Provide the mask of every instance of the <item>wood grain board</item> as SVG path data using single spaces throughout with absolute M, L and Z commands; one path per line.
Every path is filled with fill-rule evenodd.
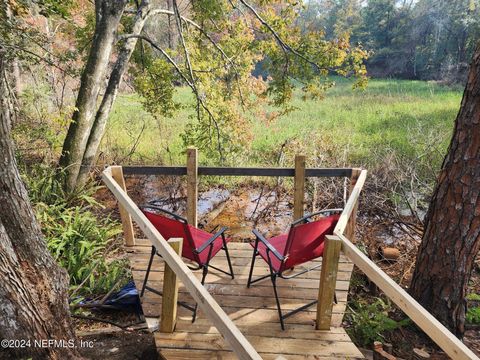
M 206 288 L 261 356 L 265 359 L 287 360 L 322 359 L 354 359 L 363 358 L 362 354 L 354 344 L 341 326 L 347 298 L 349 282 L 353 265 L 343 254 L 340 259 L 336 291 L 338 303 L 333 305 L 332 326 L 328 331 L 315 330 L 316 306 L 289 317 L 286 321 L 286 331 L 281 331 L 270 279 L 254 284 L 249 290 L 246 285 L 253 248 L 245 243 L 230 243 L 229 248 L 234 268 L 235 280 L 212 269 L 206 279 Z M 195 323 L 191 323 L 191 312 L 179 306 L 176 328 L 172 334 L 155 332 L 156 345 L 162 358 L 167 359 L 236 359 L 222 336 L 200 310 Z M 277 279 L 282 309 L 291 310 L 317 298 L 321 271 L 317 269 L 290 280 Z M 137 238 L 135 247 L 129 249 L 129 257 L 133 275 L 137 288 L 141 288 L 150 252 L 150 241 Z M 142 300 L 143 311 L 146 317 L 157 317 L 161 314 L 162 297 L 147 290 Z M 148 282 L 150 286 L 162 290 L 164 265 L 162 259 L 156 255 Z M 180 281 L 179 288 L 179 300 L 193 304 L 193 300 Z M 257 259 L 254 275 L 259 276 L 267 273 L 268 269 L 266 265 L 261 259 Z M 225 255 L 220 252 L 213 261 L 213 265 L 228 270 Z M 305 265 L 309 267 L 322 261 L 318 260 Z M 200 278 L 201 270 L 193 273 Z M 293 270 L 302 270 L 302 266 Z

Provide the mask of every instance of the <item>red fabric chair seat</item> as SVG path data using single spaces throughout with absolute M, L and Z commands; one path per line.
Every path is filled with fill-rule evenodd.
M 192 261 L 196 262 L 200 265 L 205 265 L 208 259 L 209 247 L 207 248 L 199 254 L 194 253 L 193 250 L 197 249 L 207 241 L 214 235 L 202 230 L 198 229 L 191 225 L 182 222 L 178 220 L 169 218 L 165 216 L 145 210 L 142 210 L 145 215 L 165 239 L 176 238 L 184 238 L 182 253 L 182 257 L 186 258 Z M 213 258 L 223 246 L 223 241 L 220 235 L 213 243 L 211 258 Z M 226 242 L 230 241 L 230 238 L 226 238 Z
M 214 235 L 190 225 L 188 226 L 195 248 L 199 248 L 202 245 Z M 220 251 L 223 245 L 223 241 L 220 235 L 213 243 L 213 247 L 211 255 L 211 259 Z M 208 259 L 209 247 L 208 247 L 198 255 L 200 262 L 200 266 L 206 263 Z M 232 238 L 225 238 L 225 241 L 228 243 Z M 188 259 L 196 261 L 190 258 Z M 188 258 L 187 256 L 184 257 Z
M 273 269 L 277 272 L 283 271 L 317 258 L 323 254 L 326 235 L 332 234 L 340 215 L 331 215 L 312 222 L 295 226 L 291 228 L 288 234 L 284 234 L 273 237 L 267 240 L 281 255 L 285 256 L 284 262 L 281 261 L 271 253 L 269 254 Z M 259 254 L 268 264 L 267 248 L 262 242 L 258 242 L 258 250 Z M 253 247 L 255 246 L 255 241 L 249 244 Z
M 287 244 L 288 234 L 282 234 L 268 239 L 268 241 L 279 253 L 283 255 L 286 244 Z M 263 243 L 259 242 L 257 250 L 260 256 L 268 263 L 267 248 Z M 282 262 L 270 252 L 270 259 L 272 263 L 272 266 L 275 271 L 279 271 L 282 264 Z M 255 242 L 251 242 L 250 244 L 253 248 L 255 246 Z

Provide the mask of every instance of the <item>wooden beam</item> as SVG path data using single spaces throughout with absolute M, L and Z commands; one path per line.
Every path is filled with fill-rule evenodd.
M 111 169 L 109 168 L 103 172 L 102 177 L 104 182 L 118 200 L 131 215 L 133 219 L 156 248 L 165 261 L 175 273 L 194 299 L 198 304 L 200 308 L 224 337 L 239 359 L 246 360 L 255 359 L 262 360 L 253 347 L 238 329 L 228 316 L 182 260 L 168 244 L 158 231 L 151 223 L 132 200 L 111 176 Z
M 346 237 L 355 244 L 355 231 L 356 221 L 358 206 L 358 199 L 354 205 L 353 209 L 348 220 L 347 225 L 344 232 Z M 350 178 L 349 196 L 351 195 L 354 189 L 362 170 L 358 168 L 352 169 L 352 174 Z
M 408 316 L 444 351 L 453 359 L 479 359 L 474 353 L 431 314 L 425 309 L 412 297 L 386 274 L 374 263 L 343 235 L 337 234 L 342 242 L 342 250 L 354 263 L 360 269 Z
M 356 206 L 358 199 L 366 179 L 367 174 L 367 170 L 361 170 L 360 174 L 357 180 L 355 185 L 352 190 L 347 202 L 336 226 L 334 230 L 334 234 L 336 235 L 340 234 L 343 235 L 350 217 L 354 210 Z
M 198 176 L 247 176 L 270 177 L 295 177 L 295 168 L 266 168 L 244 167 L 237 168 L 223 167 L 198 167 Z M 124 166 L 123 171 L 124 175 L 169 175 L 180 176 L 187 175 L 187 168 L 178 166 Z M 351 168 L 311 168 L 305 170 L 305 177 L 350 177 L 352 172 Z
M 135 245 L 134 231 L 131 216 L 120 203 L 119 206 L 120 217 L 122 222 L 122 226 L 124 235 L 125 246 L 131 247 Z M 124 192 L 126 192 L 126 187 L 124 178 L 122 168 L 121 166 L 110 166 L 111 175 Z
M 342 242 L 338 236 L 327 235 L 326 240 L 325 247 L 322 259 L 322 263 L 317 307 L 316 330 L 329 330 L 331 325 L 332 313 L 335 291 L 340 253 Z
M 198 153 L 196 148 L 188 148 L 187 151 L 187 219 L 188 223 L 195 227 L 197 227 L 198 218 L 197 217 L 198 187 L 198 162 L 197 155 Z
M 173 333 L 176 323 L 178 293 L 178 281 L 175 273 L 168 264 L 165 264 L 162 301 L 162 309 L 160 321 L 160 332 Z M 181 256 L 182 251 L 183 238 L 171 238 L 168 242 L 177 255 Z
M 295 166 L 294 189 L 294 209 L 293 220 L 296 220 L 302 218 L 304 214 L 304 207 L 305 199 L 304 201 L 305 193 L 305 155 L 295 155 Z
M 123 169 L 125 175 L 168 175 L 183 176 L 187 174 L 187 168 L 184 166 L 124 166 Z

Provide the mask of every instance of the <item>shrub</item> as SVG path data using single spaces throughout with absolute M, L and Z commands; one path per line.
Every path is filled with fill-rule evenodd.
M 480 324 L 480 307 L 474 307 L 468 309 L 466 315 L 466 320 L 468 323 L 475 324 Z
M 468 303 L 468 307 L 466 315 L 466 319 L 467 323 L 476 324 L 480 324 L 480 306 L 478 306 L 478 302 L 480 302 L 480 294 L 475 293 L 471 293 L 467 295 L 466 299 L 468 300 L 467 305 Z
M 480 294 L 475 293 L 471 293 L 469 294 L 468 294 L 466 298 L 468 299 L 466 300 L 476 301 L 480 301 Z
M 388 332 L 409 324 L 411 320 L 405 319 L 397 321 L 388 316 L 392 309 L 390 303 L 385 301 L 380 298 L 376 298 L 372 303 L 360 302 L 361 301 L 355 302 L 349 306 L 346 315 L 350 325 L 347 331 L 357 345 L 364 346 L 369 346 L 375 341 L 384 341 L 384 334 Z
M 108 217 L 100 218 L 95 214 L 104 208 L 94 200 L 93 195 L 99 187 L 91 184 L 73 193 L 65 193 L 62 188 L 61 182 L 50 167 L 39 165 L 30 170 L 28 174 L 24 175 L 31 200 L 34 205 L 37 217 L 47 242 L 47 246 L 58 263 L 67 270 L 70 277 L 70 292 L 84 296 L 108 292 L 117 282 L 127 282 L 126 259 L 117 259 L 109 260 L 108 256 L 113 248 L 115 236 L 121 231 L 119 225 Z

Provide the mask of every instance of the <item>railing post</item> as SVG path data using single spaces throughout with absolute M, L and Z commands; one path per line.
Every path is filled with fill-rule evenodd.
M 135 241 L 134 234 L 133 225 L 131 217 L 127 210 L 119 203 L 118 205 L 123 229 L 125 245 L 130 247 L 135 245 Z M 122 167 L 120 166 L 111 166 L 111 174 L 113 178 L 126 194 L 126 187 Z
M 354 243 L 355 241 L 355 230 L 357 213 L 358 205 L 358 199 L 349 218 L 347 225 L 345 229 L 345 235 L 350 241 Z M 352 170 L 352 174 L 350 178 L 350 183 L 349 194 L 351 194 L 353 189 L 355 186 L 359 176 L 360 176 L 361 170 L 362 169 L 357 168 L 353 168 Z
M 342 243 L 340 238 L 336 236 L 326 235 L 325 246 L 322 262 L 320 281 L 318 297 L 316 327 L 317 330 L 330 330 L 335 291 L 338 268 L 341 246 Z
M 188 223 L 196 227 L 198 222 L 197 215 L 198 188 L 198 169 L 197 148 L 188 148 L 187 151 L 187 219 Z
M 160 332 L 171 333 L 174 331 L 176 323 L 178 293 L 178 281 L 175 273 L 165 261 L 162 303 L 162 308 L 160 322 Z M 183 239 L 181 238 L 171 238 L 168 242 L 175 252 L 180 255 L 182 251 Z
M 295 166 L 294 189 L 294 212 L 293 216 L 294 220 L 302 218 L 304 214 L 304 207 L 305 199 L 304 201 L 305 185 L 305 155 L 295 155 Z

